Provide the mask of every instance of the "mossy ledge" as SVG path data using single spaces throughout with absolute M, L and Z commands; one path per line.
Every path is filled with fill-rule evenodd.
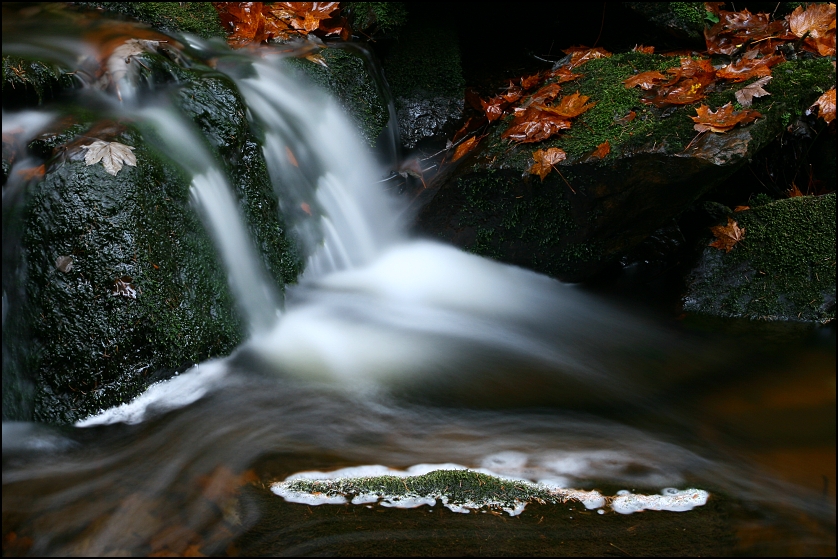
M 688 311 L 719 316 L 765 320 L 785 320 L 827 323 L 835 319 L 836 281 L 835 224 L 836 200 L 835 193 L 818 197 L 798 197 L 778 201 L 734 214 L 733 218 L 745 231 L 744 238 L 728 253 L 706 246 L 698 264 L 691 273 L 683 308 Z

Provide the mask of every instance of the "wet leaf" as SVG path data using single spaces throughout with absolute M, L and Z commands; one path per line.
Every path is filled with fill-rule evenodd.
M 808 7 L 799 6 L 790 14 L 786 18 L 788 22 L 790 30 L 798 37 L 808 36 L 816 39 L 827 36 L 831 32 L 834 34 L 836 26 L 836 5 L 833 3 L 814 3 L 807 6 Z
M 770 93 L 761 88 L 768 83 L 772 78 L 772 76 L 766 76 L 742 88 L 735 93 L 736 100 L 744 107 L 750 107 L 754 98 L 757 98 L 770 95 Z
M 636 112 L 632 110 L 627 114 L 623 117 L 619 119 L 615 120 L 615 123 L 621 125 L 625 125 L 633 121 L 636 117 Z
M 691 104 L 705 97 L 706 88 L 715 82 L 715 71 L 709 59 L 695 60 L 689 57 L 681 57 L 680 67 L 667 69 L 667 73 L 672 75 L 669 81 L 649 90 L 652 95 L 643 100 L 647 103 L 651 103 L 660 108 L 676 105 Z
M 123 167 L 123 165 L 136 166 L 136 156 L 131 152 L 136 148 L 117 142 L 106 142 L 101 140 L 97 140 L 89 145 L 84 145 L 80 148 L 88 150 L 85 156 L 85 164 L 89 166 L 97 163 L 101 160 L 106 172 L 115 176 Z
M 527 105 L 532 104 L 537 104 L 542 105 L 547 102 L 551 102 L 557 97 L 561 90 L 561 86 L 556 83 L 550 83 L 541 88 L 537 91 L 533 95 L 528 102 Z
M 581 46 L 579 47 L 572 47 L 564 50 L 564 52 L 571 55 L 571 59 L 566 65 L 568 69 L 573 69 L 587 62 L 598 58 L 609 57 L 612 55 L 610 52 L 600 47 L 590 48 Z
M 772 21 L 770 14 L 762 13 L 753 14 L 746 9 L 739 12 L 731 12 L 720 10 L 718 14 L 719 22 L 705 30 L 707 49 L 710 54 L 724 54 L 731 55 L 753 42 L 773 38 L 793 38 L 789 31 L 788 24 L 785 20 Z
M 804 196 L 804 195 L 797 186 L 794 182 L 791 184 L 791 188 L 786 191 L 787 194 L 789 198 L 800 197 Z
M 589 97 L 581 94 L 577 91 L 576 93 L 563 97 L 557 106 L 543 107 L 542 110 L 568 119 L 577 117 L 596 105 L 596 102 L 588 103 Z
M 473 149 L 479 142 L 479 138 L 475 137 L 470 138 L 459 145 L 456 149 L 452 157 L 451 162 L 456 161 L 465 155 Z
M 748 210 L 750 209 L 750 207 L 745 205 L 739 205 L 734 208 L 734 213 L 735 213 Z
M 633 76 L 623 81 L 626 88 L 639 87 L 645 90 L 650 90 L 656 87 L 662 83 L 670 80 L 670 78 L 657 71 L 646 71 Z
M 728 221 L 727 225 L 720 225 L 712 227 L 711 230 L 716 239 L 708 245 L 724 251 L 727 253 L 731 251 L 737 243 L 743 240 L 745 236 L 745 228 L 739 228 L 738 223 L 728 216 Z
M 759 112 L 750 110 L 735 111 L 732 104 L 730 102 L 716 111 L 712 111 L 707 105 L 702 105 L 697 109 L 697 117 L 689 117 L 697 123 L 694 127 L 698 132 L 712 131 L 718 133 L 723 133 L 727 132 L 739 124 L 747 124 L 762 116 Z
M 723 67 L 716 71 L 716 76 L 722 79 L 735 82 L 740 82 L 755 77 L 771 76 L 771 72 L 770 68 L 786 60 L 782 55 L 774 55 L 761 58 L 747 57 L 743 56 L 740 60 L 736 62 Z M 755 51 L 749 51 L 755 53 Z
M 43 177 L 45 173 L 45 165 L 43 164 L 36 167 L 30 167 L 18 169 L 14 172 L 20 176 L 27 181 Z
M 286 156 L 289 162 L 295 167 L 299 167 L 299 165 L 290 147 L 286 146 L 285 148 L 286 154 Z
M 535 162 L 529 169 L 529 173 L 540 176 L 542 182 L 553 169 L 553 166 L 566 159 L 566 152 L 558 148 L 553 147 L 546 150 L 538 150 L 533 153 L 533 158 Z
M 605 141 L 597 146 L 596 150 L 591 154 L 592 158 L 602 159 L 610 153 L 610 145 L 608 141 Z
M 579 74 L 574 73 L 569 69 L 563 66 L 562 66 L 548 73 L 548 77 L 552 78 L 556 78 L 555 83 L 559 84 L 575 80 L 583 76 Z
M 634 52 L 638 52 L 646 54 L 653 54 L 655 50 L 655 47 L 653 46 L 636 45 L 632 50 Z
M 540 74 L 537 74 L 521 78 L 521 87 L 525 90 L 531 89 L 536 86 L 540 82 L 542 78 Z
M 137 299 L 137 289 L 133 284 L 133 279 L 129 276 L 126 275 L 114 280 L 114 287 L 111 294 L 133 299 Z
M 66 273 L 70 272 L 73 268 L 73 256 L 60 256 L 56 258 L 55 264 L 55 268 L 59 271 Z
M 833 87 L 819 97 L 817 101 L 809 108 L 813 110 L 815 106 L 819 107 L 818 114 L 819 117 L 824 119 L 827 123 L 831 123 L 835 119 L 836 107 L 836 89 Z
M 562 130 L 571 128 L 570 119 L 531 107 L 518 113 L 512 125 L 500 137 L 504 139 L 510 139 L 519 143 L 532 143 L 545 140 Z

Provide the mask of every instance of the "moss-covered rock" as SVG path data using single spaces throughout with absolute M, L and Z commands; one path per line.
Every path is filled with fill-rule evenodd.
M 206 38 L 226 36 L 217 12 L 210 2 L 82 2 L 78 5 L 101 9 L 114 14 L 121 14 L 146 23 L 159 30 L 190 33 Z
M 383 56 L 383 68 L 395 101 L 402 143 L 407 147 L 415 147 L 421 140 L 438 136 L 460 118 L 463 107 L 463 95 L 465 83 L 463 78 L 457 32 L 454 22 L 439 14 L 438 7 L 422 8 L 420 4 L 413 4 L 410 10 L 408 22 L 400 32 L 397 41 Z
M 26 59 L 15 56 L 2 56 L 2 72 L 3 80 L 2 91 L 4 108 L 14 108 L 42 104 L 46 101 L 53 99 L 61 90 L 72 88 L 76 83 L 69 71 L 52 62 Z
M 293 58 L 287 60 L 288 67 L 307 77 L 314 84 L 324 89 L 337 99 L 347 114 L 356 124 L 360 133 L 366 142 L 372 146 L 387 124 L 389 117 L 386 96 L 382 89 L 385 85 L 376 83 L 375 78 L 361 54 L 347 49 L 327 48 L 319 52 L 327 66 L 321 65 L 304 58 Z
M 706 25 L 711 25 L 717 19 L 706 8 L 704 2 L 626 2 L 625 5 L 671 36 L 683 40 L 692 45 L 703 46 L 704 42 L 704 36 L 703 32 Z
M 660 109 L 642 102 L 638 88 L 627 89 L 621 82 L 638 72 L 653 70 L 663 71 L 679 64 L 678 58 L 631 52 L 591 61 L 575 70 L 584 77 L 561 85 L 566 95 L 577 90 L 597 104 L 573 121 L 571 130 L 536 144 L 511 144 L 501 138 L 512 117 L 503 118 L 449 179 L 442 183 L 433 200 L 419 212 L 418 230 L 478 253 L 572 281 L 588 278 L 631 249 L 725 179 L 778 136 L 795 116 L 801 114 L 835 79 L 834 68 L 828 59 L 789 61 L 774 68 L 774 78 L 767 88 L 772 95 L 757 100 L 753 107 L 764 115 L 752 125 L 736 128 L 724 134 L 707 133 L 698 135 L 693 128 L 697 104 Z M 535 149 L 562 148 L 568 155 L 544 181 L 529 173 Z M 748 83 L 721 85 L 702 102 L 715 109 L 735 100 L 735 91 Z M 607 141 L 611 151 L 603 160 L 590 157 L 598 145 Z
M 824 323 L 835 319 L 836 281 L 835 194 L 818 197 L 798 197 L 774 202 L 734 214 L 733 218 L 745 231 L 744 237 L 729 253 L 709 246 L 704 249 L 697 265 L 690 274 L 683 305 L 686 311 L 729 317 L 740 317 L 763 320 L 786 320 Z

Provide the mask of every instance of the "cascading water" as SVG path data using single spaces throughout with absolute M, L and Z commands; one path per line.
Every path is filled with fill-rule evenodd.
M 250 338 L 230 357 L 206 362 L 170 380 L 154 385 L 136 400 L 85 419 L 72 428 L 55 429 L 30 423 L 3 423 L 4 528 L 33 539 L 25 551 L 33 554 L 184 553 L 194 545 L 209 553 L 231 552 L 230 542 L 258 523 L 257 508 L 236 504 L 227 490 L 235 473 L 256 466 L 263 479 L 281 480 L 298 472 L 378 464 L 400 469 L 427 463 L 473 468 L 557 487 L 636 487 L 649 489 L 696 484 L 751 503 L 774 503 L 829 519 L 829 507 L 782 483 L 757 475 L 752 467 L 715 457 L 690 434 L 689 416 L 678 404 L 681 383 L 718 366 L 718 355 L 701 355 L 701 346 L 578 289 L 528 271 L 496 263 L 431 241 L 410 239 L 399 220 L 399 203 L 385 195 L 375 184 L 384 174 L 337 105 L 322 94 L 292 82 L 278 53 L 242 54 L 192 38 L 179 38 L 187 47 L 180 56 L 215 62 L 234 79 L 247 104 L 251 127 L 261 131 L 264 156 L 282 213 L 294 232 L 307 263 L 298 284 L 287 288 L 284 302 L 260 262 L 224 172 L 193 127 L 167 100 L 166 91 L 148 92 L 136 87 L 130 74 L 120 75 L 119 94 L 98 92 L 91 83 L 77 93 L 77 103 L 95 101 L 105 111 L 139 123 L 148 142 L 170 155 L 191 178 L 191 198 L 214 240 Z M 340 526 L 303 544 L 292 543 L 296 522 L 284 512 L 283 528 L 246 548 L 255 553 L 316 553 L 343 539 Z M 49 54 L 59 44 L 68 66 L 95 48 L 63 37 L 36 47 Z M 52 117 L 42 111 L 3 115 L 3 125 L 41 128 Z M 4 50 L 31 52 L 34 46 L 5 40 Z M 11 185 L 3 194 L 4 210 L 18 201 Z M 371 531 L 369 542 L 387 537 Z M 4 325 L 7 306 L 4 274 Z

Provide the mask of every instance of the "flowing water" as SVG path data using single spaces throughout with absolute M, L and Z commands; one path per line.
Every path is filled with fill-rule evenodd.
M 3 423 L 3 552 L 33 554 L 306 554 L 339 553 L 661 554 L 665 553 L 828 554 L 835 552 L 835 328 L 794 328 L 652 315 L 525 270 L 496 263 L 432 241 L 412 239 L 400 221 L 400 202 L 385 195 L 379 181 L 389 171 L 376 162 L 336 103 L 287 75 L 279 52 L 233 53 L 221 45 L 181 36 L 182 56 L 196 64 L 211 60 L 234 80 L 247 103 L 251 125 L 264 132 L 264 152 L 282 211 L 306 259 L 305 273 L 286 293 L 268 281 L 224 173 L 165 94 L 138 89 L 129 72 L 119 73 L 116 91 L 85 82 L 73 101 L 99 107 L 103 115 L 128 116 L 154 132 L 145 138 L 173 156 L 192 178 L 192 202 L 214 239 L 250 337 L 231 356 L 206 362 L 152 388 L 134 401 L 62 429 L 15 421 Z M 685 512 L 603 513 L 532 504 L 516 517 L 477 514 L 461 515 L 433 505 L 407 510 L 370 505 L 311 506 L 289 503 L 266 488 L 300 472 L 380 465 L 370 471 L 432 469 L 428 464 L 466 467 L 555 487 L 658 493 L 666 488 L 707 490 L 708 504 Z M 9 23 L 4 15 L 3 52 L 46 56 L 73 68 L 100 48 L 58 17 L 51 33 L 35 32 L 23 21 Z M 41 129 L 54 118 L 46 108 L 3 115 L 3 126 Z M 3 192 L 4 213 L 22 197 L 11 180 Z M 4 255 L 16 232 L 4 222 Z M 4 320 L 13 290 L 4 276 Z

